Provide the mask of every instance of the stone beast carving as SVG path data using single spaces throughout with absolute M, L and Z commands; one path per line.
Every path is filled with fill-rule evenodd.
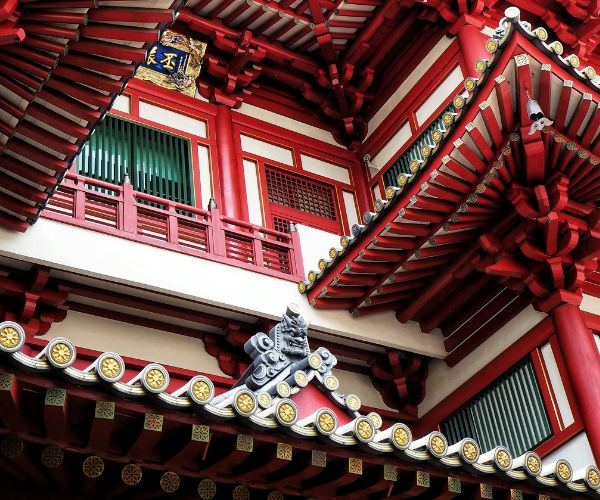
M 245 352 L 254 360 L 234 386 L 234 388 L 244 385 L 253 391 L 261 388 L 266 389 L 266 385 L 284 378 L 306 366 L 310 351 L 307 336 L 309 324 L 299 313 L 298 306 L 291 304 L 284 315 L 282 321 L 270 330 L 268 335 L 261 332 L 256 334 L 247 341 L 244 346 Z M 335 357 L 325 349 L 318 350 L 326 365 L 335 366 Z M 325 362 L 327 357 L 329 362 Z

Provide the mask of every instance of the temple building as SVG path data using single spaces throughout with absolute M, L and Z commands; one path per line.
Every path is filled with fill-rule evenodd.
M 0 0 L 0 423 L 0 499 L 408 499 L 538 499 L 600 498 L 600 76 L 600 2 L 593 0 Z

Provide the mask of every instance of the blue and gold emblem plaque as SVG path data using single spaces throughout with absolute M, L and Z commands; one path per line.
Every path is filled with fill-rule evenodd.
M 206 48 L 206 44 L 166 29 L 159 42 L 151 47 L 144 62 L 138 68 L 135 77 L 155 84 L 168 89 L 178 91 L 189 96 L 194 96 L 196 89 L 195 81 L 200 73 L 203 58 Z

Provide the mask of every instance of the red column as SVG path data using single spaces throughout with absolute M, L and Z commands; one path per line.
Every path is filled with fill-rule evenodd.
M 559 343 L 566 363 L 567 370 L 577 403 L 595 460 L 600 464 L 600 389 L 600 355 L 595 342 L 593 333 L 587 327 L 581 312 L 577 305 L 567 303 L 557 306 L 551 313 Z
M 232 218 L 244 220 L 241 193 L 241 185 L 238 172 L 238 158 L 236 150 L 232 116 L 230 108 L 224 105 L 217 105 L 217 111 L 215 125 L 216 129 L 217 149 L 221 198 L 221 206 L 219 206 L 220 211 L 225 215 Z
M 475 71 L 475 64 L 478 59 L 490 59 L 491 55 L 485 48 L 485 43 L 486 37 L 480 31 L 483 25 L 482 22 L 468 15 L 464 15 L 455 24 L 450 31 L 456 34 L 466 68 L 466 72 L 465 77 L 471 76 L 476 78 L 481 74 Z

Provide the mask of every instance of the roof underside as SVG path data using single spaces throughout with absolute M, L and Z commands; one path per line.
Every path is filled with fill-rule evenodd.
M 299 284 L 316 308 L 346 308 L 357 317 L 392 309 L 401 321 L 418 320 L 425 332 L 440 326 L 445 336 L 450 365 L 455 363 L 474 348 L 474 344 L 465 342 L 480 329 L 477 345 L 531 301 L 529 293 L 517 293 L 476 270 L 476 256 L 480 250 L 479 237 L 494 226 L 500 235 L 514 227 L 514 210 L 506 195 L 514 182 L 532 183 L 531 164 L 537 162 L 544 173 L 564 173 L 569 180 L 569 194 L 589 212 L 599 201 L 597 170 L 600 143 L 598 136 L 600 117 L 598 86 L 594 70 L 588 68 L 582 73 L 562 62 L 550 57 L 519 33 L 491 56 L 487 69 L 478 80 L 466 79 L 464 93 L 454 99 L 456 115 L 448 114 L 445 129 L 439 131 L 439 142 L 425 147 L 412 175 L 401 176 L 398 188 L 388 188 L 388 200 L 377 203 L 376 212 L 367 215 L 368 225 L 355 228 L 356 238 L 342 238 L 342 249 L 331 248 L 329 258 L 319 261 L 319 272 L 309 272 L 308 280 Z M 539 102 L 546 115 L 555 122 L 542 133 L 542 151 L 533 160 L 528 132 L 532 122 L 525 111 L 528 93 Z
M 545 464 L 533 451 L 513 459 L 506 447 L 500 446 L 483 455 L 475 440 L 468 438 L 450 447 L 442 434 L 435 432 L 415 440 L 406 425 L 384 423 L 378 414 L 362 415 L 359 396 L 338 392 L 338 381 L 331 371 L 336 360 L 323 348 L 310 352 L 294 367 L 253 392 L 244 383 L 216 396 L 212 380 L 199 374 L 188 380 L 172 378 L 162 365 L 127 366 L 116 353 L 78 354 L 68 339 L 54 338 L 39 352 L 37 346 L 23 346 L 25 334 L 17 324 L 2 323 L 1 363 L 16 365 L 16 373 L 0 373 L 1 461 L 18 466 L 4 466 L 2 471 L 21 481 L 32 480 L 41 485 L 57 481 L 63 492 L 80 492 L 110 499 L 141 483 L 133 492 L 149 494 L 160 485 L 166 493 L 160 474 L 173 473 L 183 484 L 181 494 L 190 488 L 198 491 L 198 480 L 207 479 L 219 483 L 220 495 L 237 483 L 259 490 L 274 488 L 290 497 L 363 498 L 373 494 L 375 498 L 451 497 L 472 490 L 479 493 L 481 482 L 494 489 L 496 495 L 512 490 L 557 497 L 597 496 L 598 470 L 592 466 L 576 471 L 564 460 Z M 89 457 L 103 468 L 95 477 L 85 463 Z M 68 471 L 75 469 L 96 480 L 73 478 Z M 44 468 L 27 457 L 40 451 Z M 59 375 L 64 381 L 52 381 L 47 375 Z M 428 479 L 419 484 L 419 473 Z M 138 480 L 127 481 L 134 472 Z
M 463 18 L 475 23 L 496 24 L 509 4 L 523 8 L 523 16 L 537 25 L 543 24 L 559 33 L 559 39 L 585 62 L 598 67 L 597 5 L 593 2 L 561 2 L 550 0 L 539 2 L 477 2 L 473 5 L 442 0 L 425 1 L 337 0 L 191 0 L 183 11 L 178 25 L 190 27 L 193 32 L 211 38 L 205 68 L 200 78 L 200 92 L 210 100 L 238 106 L 244 101 L 274 108 L 283 106 L 331 127 L 340 142 L 356 147 L 365 136 L 369 119 L 383 103 L 382 96 L 387 96 L 391 86 L 397 87 L 442 36 L 455 33 Z
M 0 51 L 4 62 L 0 83 L 0 224 L 23 232 L 36 218 L 95 125 L 142 61 L 150 44 L 158 40 L 160 31 L 173 21 L 175 8 L 182 2 L 173 0 L 107 1 L 87 0 L 79 2 L 64 1 L 52 2 L 32 0 L 13 3 L 17 10 L 3 12 L 4 29 L 0 35 Z M 7 10 L 12 2 L 2 2 Z

